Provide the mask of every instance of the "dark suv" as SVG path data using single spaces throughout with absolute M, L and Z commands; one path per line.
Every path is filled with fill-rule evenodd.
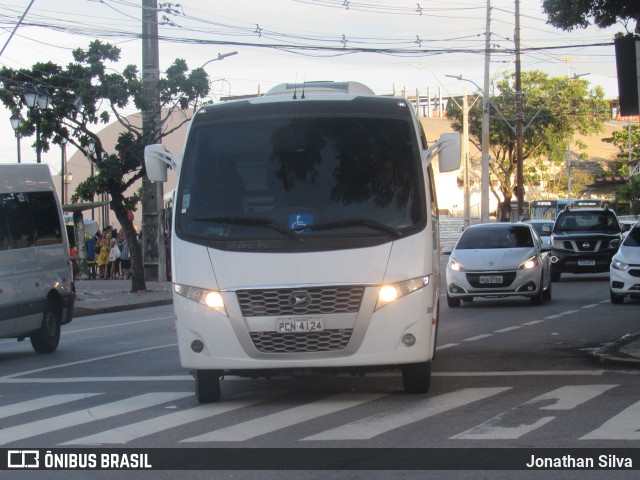
M 591 208 L 565 209 L 559 213 L 554 225 L 551 238 L 552 249 L 551 254 L 551 275 L 552 281 L 558 281 L 563 272 L 572 273 L 595 273 L 608 272 L 613 255 L 617 252 L 617 247 L 611 245 L 612 240 L 621 240 L 621 228 L 614 212 L 606 206 L 603 208 Z

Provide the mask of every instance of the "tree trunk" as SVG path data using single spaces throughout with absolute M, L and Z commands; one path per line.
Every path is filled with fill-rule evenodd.
M 131 292 L 147 291 L 144 274 L 143 263 L 142 249 L 134 229 L 133 222 L 127 217 L 127 212 L 122 205 L 113 205 L 117 202 L 112 201 L 111 207 L 125 233 L 125 237 L 131 253 Z

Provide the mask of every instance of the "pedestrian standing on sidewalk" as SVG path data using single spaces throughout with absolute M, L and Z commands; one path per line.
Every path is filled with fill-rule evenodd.
M 120 263 L 121 261 L 122 274 L 123 278 L 128 279 L 130 278 L 131 260 L 131 256 L 130 252 L 126 238 L 123 238 L 121 252 Z
M 99 248 L 98 261 L 97 259 L 98 273 L 99 277 L 104 278 L 108 278 L 109 250 L 109 246 L 107 237 L 103 234 L 100 240 Z
M 109 278 L 113 279 L 117 279 L 117 272 L 116 270 L 117 266 L 117 262 L 120 257 L 121 253 L 118 247 L 116 238 L 111 238 L 110 242 L 109 257 Z

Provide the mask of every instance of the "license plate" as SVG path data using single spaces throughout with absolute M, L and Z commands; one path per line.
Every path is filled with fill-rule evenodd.
M 479 277 L 479 283 L 482 284 L 499 284 L 503 283 L 503 276 L 499 275 L 483 275 Z
M 295 319 L 279 319 L 277 323 L 277 329 L 278 333 L 302 333 L 324 331 L 324 322 L 322 318 L 297 318 Z
M 578 266 L 595 266 L 596 264 L 595 260 L 591 259 L 584 259 L 582 260 L 578 260 Z

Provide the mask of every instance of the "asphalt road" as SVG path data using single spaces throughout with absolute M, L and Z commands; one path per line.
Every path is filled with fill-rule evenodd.
M 527 299 L 480 299 L 451 310 L 444 299 L 431 390 L 427 396 L 403 394 L 399 374 L 385 372 L 363 377 L 309 377 L 262 380 L 227 378 L 222 383 L 223 403 L 199 406 L 193 395 L 193 380 L 179 365 L 172 306 L 166 306 L 79 318 L 64 328 L 60 349 L 53 355 L 35 355 L 28 342 L 0 341 L 0 447 L 60 448 L 121 447 L 136 449 L 161 447 L 236 448 L 448 448 L 501 448 L 516 447 L 593 448 L 595 452 L 610 448 L 638 448 L 640 444 L 640 371 L 626 366 L 600 365 L 592 356 L 593 349 L 638 330 L 638 300 L 615 306 L 609 303 L 606 276 L 567 276 L 553 286 L 553 301 L 532 307 Z M 291 478 L 418 478 L 409 472 L 293 472 Z M 533 478 L 534 472 L 479 474 L 474 471 L 442 472 L 437 478 Z M 216 476 L 202 474 L 202 478 L 290 478 L 278 472 L 217 472 Z M 597 478 L 632 478 L 632 471 L 600 471 Z M 91 478 L 119 478 L 115 472 L 91 472 Z M 37 478 L 64 478 L 53 472 L 37 472 Z M 148 478 L 176 478 L 168 472 L 156 472 Z M 562 472 L 553 478 L 572 478 L 579 472 Z M 186 478 L 201 478 L 192 472 Z

